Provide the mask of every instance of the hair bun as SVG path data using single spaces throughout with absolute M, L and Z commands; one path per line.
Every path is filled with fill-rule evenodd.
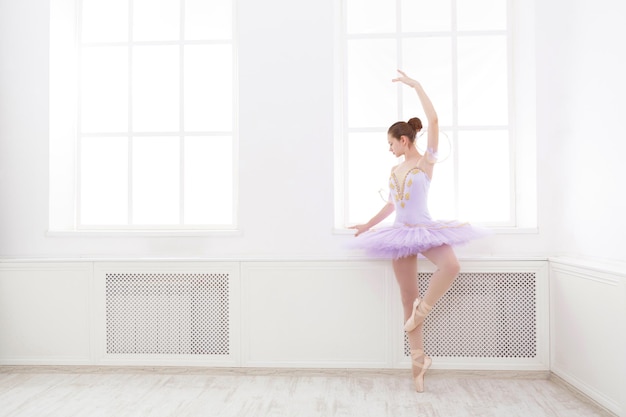
M 420 119 L 416 117 L 412 117 L 414 118 L 409 119 L 407 123 L 412 127 L 414 128 L 416 132 L 418 132 L 423 128 L 422 123 Z

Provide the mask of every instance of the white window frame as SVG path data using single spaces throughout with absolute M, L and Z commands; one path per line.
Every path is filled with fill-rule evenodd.
M 534 46 L 534 1 L 507 0 L 507 30 L 483 32 L 489 34 L 499 32 L 507 36 L 509 121 L 508 126 L 477 126 L 460 128 L 457 124 L 457 110 L 455 105 L 452 126 L 441 126 L 441 130 L 449 135 L 455 149 L 458 130 L 484 130 L 506 128 L 509 134 L 510 164 L 510 219 L 505 222 L 485 222 L 480 224 L 493 228 L 497 233 L 537 233 L 536 186 L 536 160 Z M 335 125 L 335 231 L 341 233 L 353 233 L 346 228 L 352 224 L 348 222 L 349 195 L 348 191 L 348 160 L 347 139 L 350 132 L 375 132 L 381 134 L 381 140 L 385 140 L 387 128 L 348 128 L 347 123 L 347 44 L 350 39 L 384 38 L 397 40 L 398 48 L 397 68 L 402 68 L 402 39 L 413 38 L 420 35 L 400 33 L 396 23 L 396 33 L 379 36 L 375 34 L 347 34 L 346 0 L 342 0 L 336 9 L 336 29 L 335 68 L 335 106 L 337 118 Z M 400 89 L 398 96 L 398 120 L 403 120 L 403 95 L 409 93 Z M 458 170 L 455 166 L 455 189 L 449 192 L 454 193 L 458 211 Z M 452 0 L 451 13 L 455 13 L 456 0 Z M 457 97 L 457 86 L 453 83 L 453 98 Z M 457 153 L 453 152 L 454 164 L 457 165 Z M 400 10 L 400 0 L 396 0 L 396 8 Z M 456 29 L 452 28 L 452 37 L 457 35 Z M 397 12 L 397 21 L 401 18 Z M 517 124 L 518 119 L 524 124 Z
M 181 36 L 177 41 L 136 42 L 132 40 L 132 20 L 129 19 L 129 42 L 98 43 L 99 46 L 126 45 L 171 45 L 180 46 L 180 102 L 179 131 L 169 132 L 132 132 L 132 103 L 129 97 L 129 127 L 127 133 L 82 133 L 80 123 L 80 52 L 82 48 L 81 37 L 81 0 L 51 0 L 50 7 L 50 155 L 49 234 L 108 232 L 116 234 L 127 232 L 173 232 L 180 231 L 186 234 L 227 233 L 238 232 L 238 96 L 236 20 L 236 0 L 232 0 L 232 37 L 228 40 L 184 40 L 184 1 L 181 0 L 180 26 Z M 232 224 L 184 224 L 184 136 L 228 136 L 232 138 Z M 210 45 L 227 44 L 232 46 L 233 89 L 232 94 L 232 129 L 228 131 L 184 131 L 183 45 Z M 128 137 L 129 154 L 128 193 L 128 224 L 111 226 L 103 225 L 82 225 L 80 208 L 81 148 L 82 137 L 112 137 Z M 132 225 L 132 138 L 141 136 L 160 137 L 180 137 L 180 169 L 179 224 Z M 129 77 L 128 92 L 132 91 L 132 77 Z M 129 7 L 132 13 L 133 0 L 129 0 Z M 129 63 L 129 70 L 132 74 L 132 59 Z

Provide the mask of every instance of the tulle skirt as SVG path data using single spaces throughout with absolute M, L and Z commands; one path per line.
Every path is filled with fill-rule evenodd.
M 469 224 L 456 221 L 432 221 L 427 223 L 418 225 L 409 225 L 395 224 L 391 226 L 372 229 L 356 237 L 348 246 L 354 249 L 363 249 L 370 256 L 378 258 L 388 258 L 397 259 L 418 254 L 432 248 L 446 244 L 452 246 L 464 244 L 472 240 L 492 234 L 489 230 L 473 226 Z

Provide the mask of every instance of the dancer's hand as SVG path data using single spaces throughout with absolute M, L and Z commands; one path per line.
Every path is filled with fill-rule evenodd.
M 411 78 L 405 73 L 402 71 L 398 69 L 397 71 L 402 75 L 398 77 L 393 79 L 392 78 L 392 82 L 401 82 L 413 88 L 419 86 L 419 82 Z
M 363 224 L 359 225 L 357 225 L 349 227 L 349 229 L 353 229 L 357 230 L 356 234 L 354 236 L 356 237 L 370 229 L 370 226 Z

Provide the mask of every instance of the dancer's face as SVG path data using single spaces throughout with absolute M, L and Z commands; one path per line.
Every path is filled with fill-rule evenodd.
M 402 141 L 388 134 L 389 151 L 393 153 L 395 155 L 394 156 L 398 157 L 404 154 L 404 147 Z

